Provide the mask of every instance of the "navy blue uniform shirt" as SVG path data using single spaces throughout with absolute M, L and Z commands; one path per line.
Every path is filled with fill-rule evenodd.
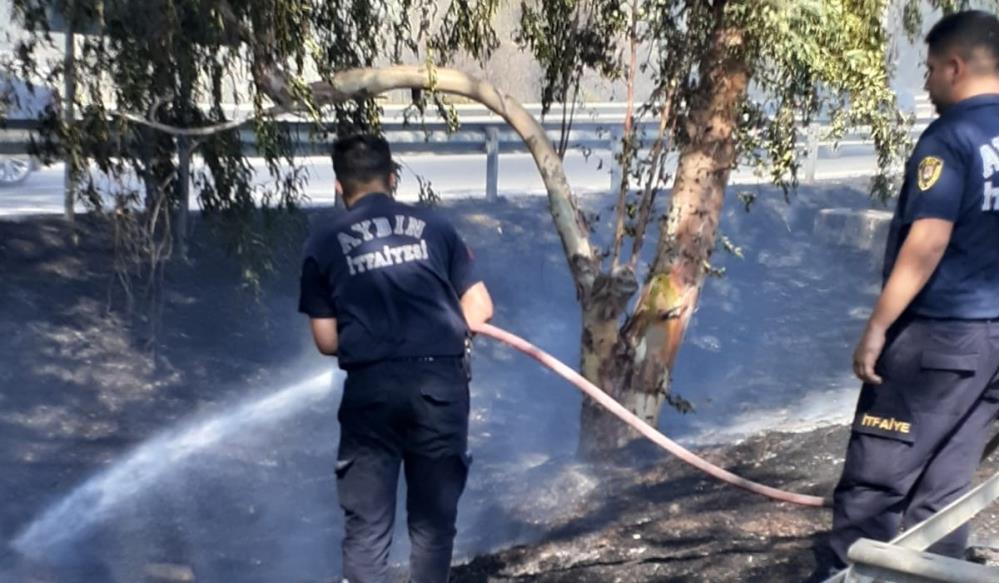
M 925 317 L 963 319 L 989 319 L 999 317 L 999 95 L 981 95 L 960 102 L 950 107 L 925 130 L 906 166 L 905 178 L 889 232 L 884 265 L 885 281 L 890 274 L 902 245 L 914 221 L 925 218 L 944 219 L 954 224 L 951 240 L 936 271 L 908 308 L 909 314 Z
M 374 193 L 361 198 L 350 209 L 336 217 L 328 229 L 311 237 L 307 244 L 302 273 L 299 310 L 313 318 L 336 318 L 339 344 L 338 359 L 341 369 L 382 360 L 432 356 L 454 356 L 463 354 L 468 330 L 460 305 L 460 297 L 479 280 L 474 277 L 472 255 L 450 223 L 427 209 L 399 203 L 384 194 Z

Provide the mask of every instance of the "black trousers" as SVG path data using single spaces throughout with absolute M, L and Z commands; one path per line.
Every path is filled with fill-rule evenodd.
M 858 402 L 843 472 L 834 494 L 833 528 L 828 542 L 836 567 L 845 567 L 848 548 L 860 537 L 885 541 L 895 537 L 900 528 L 908 528 L 924 520 L 967 492 L 982 454 L 990 426 L 999 411 L 999 322 L 913 319 L 901 323 L 892 329 L 877 369 L 884 382 L 879 386 L 864 385 Z M 969 532 L 965 525 L 929 549 L 933 552 L 963 559 Z
M 412 583 L 447 583 L 451 561 L 458 502 L 465 486 L 470 460 L 466 452 L 469 410 L 468 371 L 463 357 L 410 361 L 386 361 L 348 372 L 338 417 L 342 427 L 336 473 L 339 500 L 346 516 L 343 549 L 343 577 L 351 583 L 382 583 L 388 581 L 388 558 L 391 545 L 400 465 L 404 468 L 407 490 L 408 529 L 411 542 L 410 579 Z

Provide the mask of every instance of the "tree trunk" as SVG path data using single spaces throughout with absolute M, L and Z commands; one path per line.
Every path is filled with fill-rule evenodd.
M 187 136 L 176 136 L 176 149 L 178 157 L 177 173 L 175 191 L 174 220 L 172 221 L 174 250 L 181 261 L 188 261 L 188 222 L 190 210 L 189 201 L 190 197 L 191 175 L 190 171 L 192 154 L 192 140 Z M 180 92 L 176 107 L 179 112 L 181 125 L 187 126 L 190 122 L 191 116 L 190 105 L 194 99 L 193 90 L 196 73 L 185 68 L 180 71 Z
M 595 280 L 593 286 L 580 297 L 582 312 L 581 369 L 582 375 L 622 403 L 634 368 L 633 352 L 621 333 L 620 321 L 627 308 L 629 302 L 638 290 L 634 272 L 627 266 L 618 268 L 611 274 L 601 273 Z M 600 457 L 603 452 L 623 446 L 633 438 L 633 433 L 617 419 L 589 400 L 584 400 L 581 411 L 579 451 L 584 458 L 594 459 Z
M 606 302 L 590 300 L 582 305 L 581 370 L 583 376 L 604 390 L 619 402 L 625 385 L 626 375 L 631 369 L 627 351 L 621 352 L 621 338 L 618 312 Z M 603 451 L 624 446 L 632 437 L 622 423 L 589 399 L 584 399 L 581 410 L 579 452 L 585 458 L 598 458 Z
M 667 220 L 662 223 L 656 255 L 633 315 L 618 332 L 613 323 L 599 317 L 599 310 L 584 303 L 583 359 L 584 375 L 607 390 L 625 407 L 654 426 L 658 424 L 661 409 L 669 394 L 671 375 L 678 351 L 695 308 L 711 254 L 716 243 L 717 230 L 729 175 L 736 162 L 736 150 L 733 134 L 738 122 L 738 113 L 746 93 L 749 71 L 739 52 L 743 42 L 741 30 L 725 24 L 719 16 L 711 47 L 702 60 L 700 70 L 706 72 L 690 114 L 687 144 L 681 151 Z M 616 420 L 594 412 L 587 404 L 583 412 L 579 452 L 592 459 L 603 455 L 637 437 Z
M 178 136 L 177 140 L 178 161 L 176 191 L 176 203 L 175 218 L 173 222 L 174 233 L 173 237 L 174 249 L 178 258 L 182 261 L 188 261 L 188 243 L 187 239 L 189 229 L 188 222 L 190 211 L 190 202 L 189 204 L 191 177 L 190 170 L 192 153 L 191 140 L 186 136 Z
M 75 20 L 74 9 L 75 4 L 71 1 L 66 6 L 65 13 L 67 28 L 65 35 L 64 79 L 65 89 L 63 108 L 63 118 L 66 124 L 71 127 L 75 124 L 76 72 L 76 43 L 74 31 Z M 75 225 L 76 181 L 78 170 L 75 166 L 75 161 L 70 154 L 65 160 L 64 181 L 64 217 L 70 229 L 75 244 L 77 236 Z

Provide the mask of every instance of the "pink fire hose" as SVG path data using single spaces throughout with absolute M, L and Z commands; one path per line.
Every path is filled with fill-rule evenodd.
M 570 367 L 520 337 L 489 324 L 481 324 L 476 331 L 508 345 L 531 357 L 563 377 L 610 412 L 650 440 L 681 460 L 717 479 L 727 483 L 773 499 L 808 506 L 831 506 L 831 501 L 820 497 L 789 492 L 748 480 L 710 463 L 699 457 L 670 439 L 653 427 L 629 411 L 599 388 L 587 380 Z

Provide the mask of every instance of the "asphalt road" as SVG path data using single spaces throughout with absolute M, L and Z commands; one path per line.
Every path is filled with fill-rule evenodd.
M 403 200 L 416 200 L 419 189 L 417 175 L 429 182 L 434 190 L 445 197 L 476 198 L 485 196 L 486 159 L 484 155 L 412 155 L 398 158 L 404 167 L 398 195 Z M 64 170 L 62 164 L 40 168 L 19 185 L 0 188 L 0 217 L 63 213 L 64 204 Z M 530 156 L 526 154 L 503 154 L 500 159 L 498 191 L 503 197 L 544 195 L 545 191 L 543 183 Z M 592 193 L 608 189 L 610 185 L 610 155 L 606 152 L 594 152 L 588 159 L 578 153 L 570 153 L 565 160 L 566 173 L 574 191 Z M 877 169 L 873 154 L 862 147 L 836 153 L 822 152 L 816 168 L 816 180 L 834 180 L 871 175 Z M 333 173 L 330 160 L 324 157 L 302 158 L 310 178 L 305 192 L 313 205 L 333 204 Z M 732 185 L 757 184 L 767 181 L 753 175 L 752 170 L 739 168 L 730 181 Z M 270 178 L 261 159 L 252 159 L 259 183 L 266 186 Z M 192 192 L 191 209 L 198 209 L 197 200 Z M 111 192 L 110 182 L 105 180 L 103 190 Z M 125 184 L 137 188 L 137 181 L 129 180 Z M 79 202 L 76 207 L 82 212 L 84 208 Z

